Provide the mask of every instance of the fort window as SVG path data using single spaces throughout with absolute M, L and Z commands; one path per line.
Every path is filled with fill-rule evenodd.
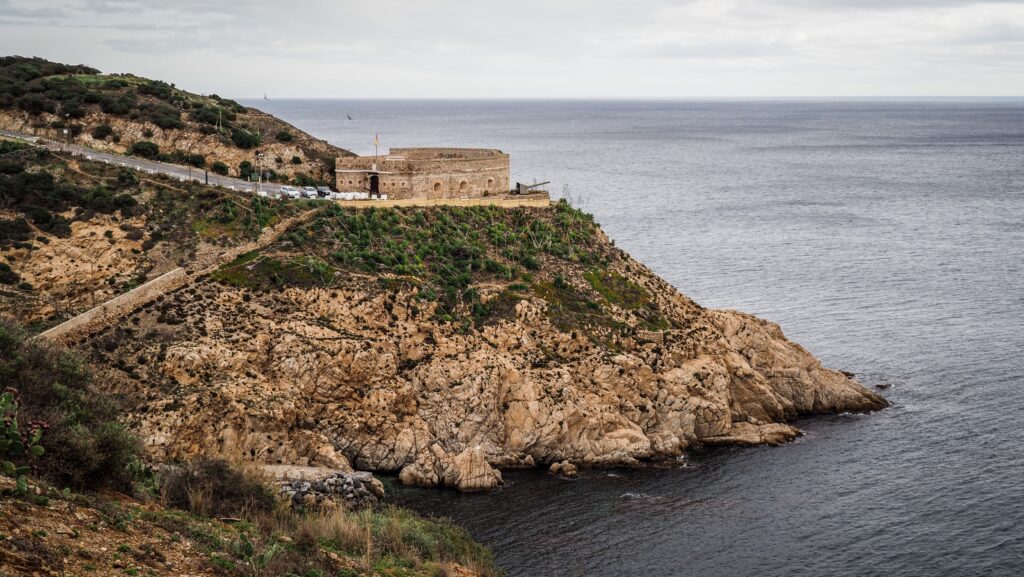
M 439 182 L 435 182 L 433 188 L 434 193 L 442 191 L 441 190 L 441 183 Z
M 464 192 L 468 189 L 468 185 L 466 181 L 462 181 L 459 186 L 459 190 L 460 192 Z
M 485 191 L 489 191 L 493 188 L 494 180 L 493 178 L 489 178 L 487 181 L 487 187 Z

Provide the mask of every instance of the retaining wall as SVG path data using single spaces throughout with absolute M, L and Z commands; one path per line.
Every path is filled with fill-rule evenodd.
M 185 269 L 179 267 L 108 301 L 40 334 L 36 338 L 62 343 L 75 340 L 83 336 L 90 334 L 114 323 L 157 298 L 158 296 L 182 287 L 190 282 L 191 277 Z

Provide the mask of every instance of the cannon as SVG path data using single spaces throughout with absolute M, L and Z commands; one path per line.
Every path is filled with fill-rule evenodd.
M 516 187 L 512 190 L 512 194 L 518 195 L 529 194 L 532 190 L 536 188 L 550 183 L 550 181 L 546 181 L 544 182 L 527 185 L 519 182 L 516 183 Z

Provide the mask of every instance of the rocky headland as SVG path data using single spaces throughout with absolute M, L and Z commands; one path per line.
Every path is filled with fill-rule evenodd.
M 588 215 L 560 202 L 547 209 L 454 208 L 361 210 L 327 207 L 267 250 L 246 254 L 196 284 L 161 298 L 116 326 L 78 342 L 97 366 L 107 367 L 109 388 L 129 401 L 133 427 L 143 436 L 148 453 L 158 461 L 187 459 L 202 454 L 242 455 L 257 462 L 396 472 L 403 483 L 480 490 L 501 484 L 501 468 L 542 466 L 565 461 L 583 466 L 631 466 L 645 461 L 675 458 L 696 445 L 784 443 L 800 433 L 787 422 L 805 414 L 882 409 L 887 402 L 840 372 L 826 368 L 802 347 L 786 339 L 778 326 L 741 312 L 703 309 L 612 244 Z

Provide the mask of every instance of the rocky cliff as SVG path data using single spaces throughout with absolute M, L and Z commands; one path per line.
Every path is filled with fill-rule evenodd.
M 612 244 L 589 217 L 560 202 L 548 209 L 457 208 L 358 210 L 330 207 L 269 250 L 245 255 L 201 282 L 143 310 L 121 325 L 79 343 L 108 374 L 107 385 L 124 397 L 152 456 L 159 460 L 182 459 L 202 453 L 240 454 L 255 461 L 398 472 L 403 483 L 485 489 L 501 483 L 500 468 L 542 465 L 566 460 L 583 465 L 616 466 L 676 457 L 701 444 L 783 443 L 799 433 L 788 421 L 807 414 L 881 409 L 887 402 L 836 370 L 825 368 L 808 351 L 786 339 L 777 325 L 739 312 L 703 309 Z

